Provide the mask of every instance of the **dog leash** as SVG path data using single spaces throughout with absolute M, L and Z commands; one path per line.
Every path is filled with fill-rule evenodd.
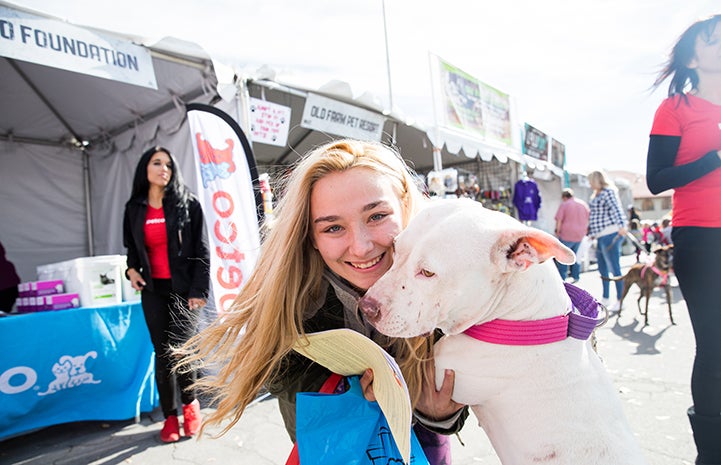
M 644 247 L 633 234 L 627 231 L 626 236 L 631 243 L 636 247 L 640 249 L 643 249 Z
M 616 235 L 612 241 L 605 249 L 606 251 L 610 250 L 613 246 L 621 237 L 621 235 L 617 234 Z

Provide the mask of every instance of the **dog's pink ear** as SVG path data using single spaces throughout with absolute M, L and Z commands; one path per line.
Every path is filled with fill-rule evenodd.
M 575 254 L 554 237 L 549 234 L 539 230 L 533 230 L 531 229 L 514 234 L 512 238 L 506 237 L 505 240 L 511 239 L 510 243 L 510 247 L 504 247 L 506 251 L 506 264 L 509 270 L 522 271 L 534 264 L 542 263 L 554 256 L 560 263 L 571 264 L 575 262 Z

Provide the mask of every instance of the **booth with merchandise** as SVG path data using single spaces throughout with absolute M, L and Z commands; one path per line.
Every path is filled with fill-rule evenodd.
M 0 319 L 0 331 L 5 351 L 0 372 L 0 394 L 6 414 L 0 417 L 0 440 L 50 425 L 75 421 L 139 419 L 141 412 L 150 412 L 158 404 L 154 376 L 154 352 L 148 334 L 138 293 L 120 276 L 126 258 L 120 254 L 76 259 L 37 267 L 38 281 L 21 283 L 17 307 L 19 314 Z

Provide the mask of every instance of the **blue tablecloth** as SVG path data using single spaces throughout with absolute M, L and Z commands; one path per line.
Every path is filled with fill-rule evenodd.
M 141 412 L 149 412 L 158 404 L 154 377 L 153 351 L 140 303 L 132 302 L 118 305 L 16 315 L 0 318 L 0 439 L 43 427 L 68 422 L 92 420 L 118 420 L 138 418 Z

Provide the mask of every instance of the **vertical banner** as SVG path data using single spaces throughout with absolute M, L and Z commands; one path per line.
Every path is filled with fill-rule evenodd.
M 555 139 L 552 139 L 552 156 L 551 160 L 554 165 L 560 168 L 564 168 L 565 164 L 565 144 L 560 142 Z
M 512 145 L 511 128 L 511 107 L 509 95 L 487 84 L 436 56 L 431 55 L 431 72 L 434 90 L 434 102 L 437 122 L 440 126 L 457 129 L 508 145 Z
M 258 173 L 248 140 L 239 125 L 228 115 L 215 107 L 199 104 L 188 104 L 187 111 L 193 147 L 196 160 L 197 192 L 204 211 L 211 255 L 210 277 L 215 306 L 219 315 L 227 311 L 237 294 L 248 278 L 256 263 L 260 246 L 259 226 L 262 203 L 258 187 Z

